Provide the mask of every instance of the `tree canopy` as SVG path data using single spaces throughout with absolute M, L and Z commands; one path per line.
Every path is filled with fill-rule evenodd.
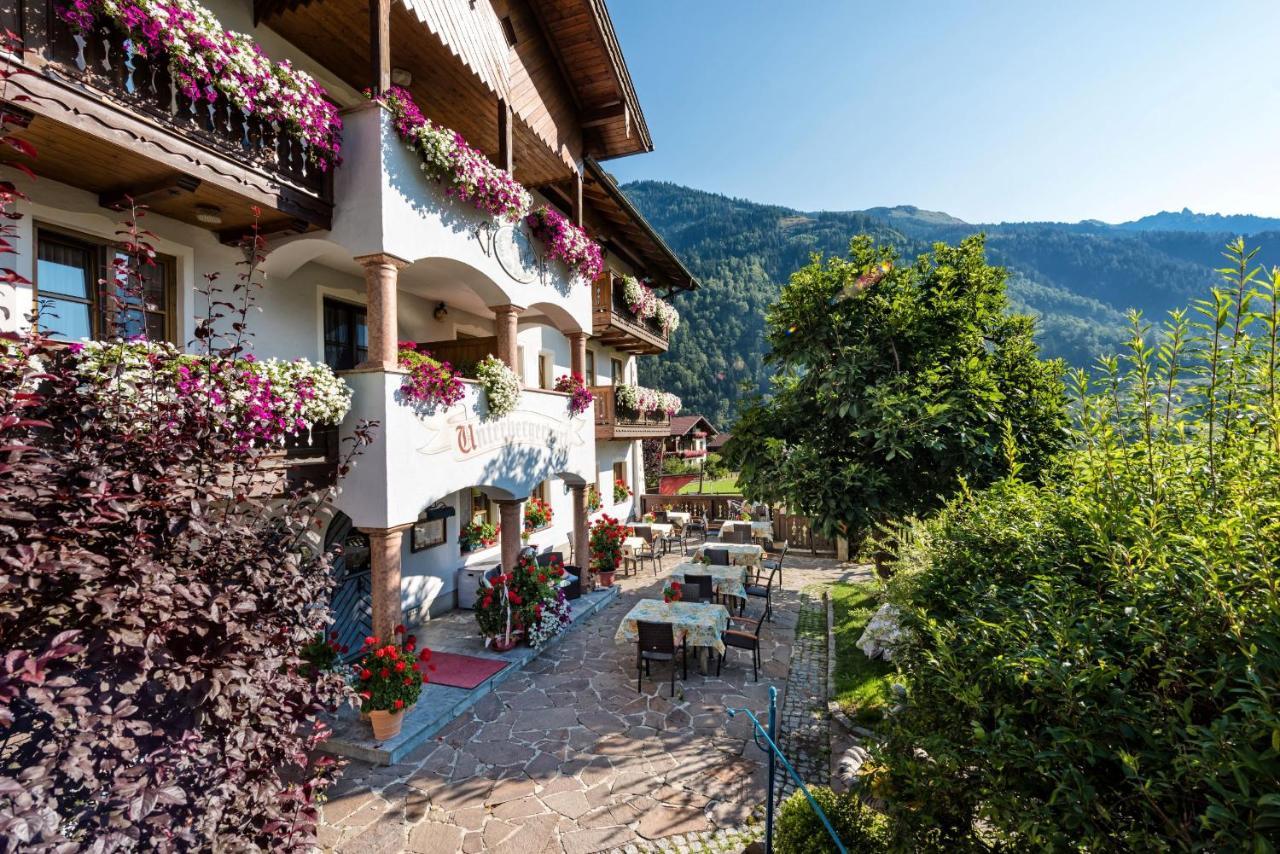
M 1062 363 L 1039 359 L 1032 318 L 1008 311 L 1004 270 L 986 263 L 982 236 L 972 236 L 953 246 L 939 243 L 912 263 L 901 263 L 895 250 L 862 235 L 852 240 L 847 258 L 813 256 L 809 264 L 796 272 L 766 316 L 767 361 L 775 371 L 771 395 L 747 402 L 725 452 L 730 463 L 740 469 L 739 484 L 748 497 L 785 503 L 794 512 L 809 514 L 827 532 L 853 535 L 884 519 L 920 513 L 937 506 L 964 481 L 978 487 L 1016 470 L 1032 475 L 1060 446 L 1065 425 Z

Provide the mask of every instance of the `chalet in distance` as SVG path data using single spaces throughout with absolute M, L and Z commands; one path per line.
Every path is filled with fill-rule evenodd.
M 619 190 L 601 163 L 653 149 L 650 134 L 604 3 L 585 0 L 203 0 L 221 28 L 251 36 L 271 66 L 309 73 L 340 120 L 340 158 L 325 158 L 316 139 L 240 108 L 225 94 L 197 103 L 172 76 L 163 51 L 142 57 L 104 14 L 78 31 L 56 0 L 18 0 L 4 7 L 2 25 L 22 36 L 23 49 L 9 60 L 34 72 L 11 81 L 9 109 L 21 118 L 14 132 L 37 148 L 36 182 L 25 181 L 15 269 L 35 284 L 6 293 L 7 325 L 14 329 L 42 299 L 58 303 L 63 335 L 78 339 L 102 334 L 104 310 L 95 284 L 110 261 L 120 216 L 111 205 L 128 196 L 146 205 L 159 256 L 146 320 L 152 335 L 183 345 L 192 339 L 202 276 L 214 270 L 233 280 L 242 254 L 236 246 L 258 210 L 267 237 L 265 279 L 253 325 L 256 356 L 325 361 L 355 389 L 344 432 L 360 418 L 380 421 L 377 440 L 341 485 L 327 539 L 346 542 L 345 581 L 339 591 L 337 623 L 351 638 L 453 608 L 460 568 L 513 561 L 522 545 L 523 504 L 535 495 L 553 507 L 553 522 L 529 535 L 531 545 L 585 551 L 590 502 L 622 519 L 635 514 L 638 500 L 614 485 L 643 485 L 640 439 L 669 436 L 669 414 L 629 411 L 618 399 L 634 399 L 638 357 L 667 351 L 670 331 L 639 304 L 698 287 L 692 276 Z M 381 96 L 394 85 L 407 92 L 434 124 L 454 131 L 526 189 L 533 200 L 582 230 L 603 249 L 604 269 L 589 280 L 555 257 L 523 218 L 508 223 L 446 194 L 398 132 Z M 496 354 L 525 385 L 517 409 L 499 420 L 479 421 L 478 386 L 468 381 L 463 402 L 428 416 L 398 402 L 400 341 L 410 341 L 458 365 Z M 572 372 L 582 375 L 596 396 L 593 408 L 571 417 L 554 381 Z M 497 542 L 463 550 L 460 527 L 485 522 L 502 525 Z M 638 281 L 649 284 L 640 301 L 629 300 Z M 337 444 L 331 439 L 314 450 L 321 460 Z

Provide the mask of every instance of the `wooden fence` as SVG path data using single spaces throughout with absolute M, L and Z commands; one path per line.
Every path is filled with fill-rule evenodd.
M 693 513 L 708 519 L 714 529 L 715 523 L 738 516 L 736 511 L 744 500 L 742 495 L 712 495 L 692 494 L 670 495 L 644 494 L 641 498 L 642 512 L 646 513 L 661 510 L 673 510 Z M 794 550 L 804 549 L 814 553 L 836 553 L 836 546 L 834 541 L 815 530 L 810 517 L 784 513 L 773 507 L 771 514 L 773 521 L 773 540 L 787 541 Z

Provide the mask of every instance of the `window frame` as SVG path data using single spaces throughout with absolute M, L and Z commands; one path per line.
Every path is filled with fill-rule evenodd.
M 44 299 L 59 300 L 87 306 L 89 315 L 90 340 L 104 340 L 109 325 L 108 306 L 104 299 L 102 281 L 113 268 L 111 256 L 124 251 L 122 244 L 118 241 L 38 221 L 34 223 L 33 242 L 35 246 L 32 274 L 32 306 L 36 321 L 36 329 L 40 329 L 40 302 L 42 298 L 39 281 L 40 249 L 43 240 L 86 251 L 91 262 L 86 298 L 51 292 Z M 155 266 L 160 272 L 165 305 L 160 310 L 147 310 L 145 300 L 142 309 L 144 334 L 146 331 L 146 315 L 161 315 L 163 319 L 162 340 L 179 346 L 177 330 L 177 257 L 157 252 L 154 256 Z
M 323 294 L 321 304 L 321 360 L 333 370 L 352 370 L 367 359 L 368 323 L 368 309 L 366 305 L 326 294 Z M 353 363 L 350 368 L 339 368 L 329 362 L 328 351 L 330 344 L 327 322 L 328 311 L 330 304 L 349 312 L 350 318 L 347 327 Z M 365 359 L 359 359 L 358 330 L 357 318 L 361 315 L 366 319 L 364 323 L 366 334 Z

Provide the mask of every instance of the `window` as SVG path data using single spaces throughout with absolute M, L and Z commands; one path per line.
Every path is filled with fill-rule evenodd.
M 471 488 L 470 493 L 470 513 L 469 517 L 472 524 L 481 524 L 487 522 L 498 523 L 497 507 L 480 488 Z
M 586 352 L 585 371 L 586 375 L 584 379 L 587 385 L 592 386 L 597 385 L 595 361 L 595 352 L 589 349 Z
M 614 483 L 626 483 L 627 479 L 626 474 L 626 462 L 617 462 L 612 465 Z
M 553 386 L 553 379 L 552 375 L 553 371 L 552 358 L 551 354 L 543 352 L 538 354 L 538 377 L 539 387 L 543 389 L 551 389 Z
M 550 502 L 550 481 L 542 481 L 531 492 L 531 496 L 549 504 Z
M 624 384 L 623 369 L 623 362 L 616 358 L 611 360 L 612 384 L 616 386 Z
M 37 259 L 34 303 L 41 316 L 41 327 L 53 337 L 73 340 L 85 338 L 130 337 L 145 333 L 149 340 L 174 341 L 176 337 L 173 308 L 175 301 L 175 261 L 167 256 L 156 256 L 154 266 L 143 266 L 137 271 L 141 278 L 141 294 L 117 290 L 113 261 L 126 256 L 109 243 L 82 239 L 42 229 L 37 231 Z
M 333 370 L 350 370 L 366 360 L 368 349 L 367 315 L 365 307 L 325 297 L 323 304 L 324 338 L 324 361 Z

